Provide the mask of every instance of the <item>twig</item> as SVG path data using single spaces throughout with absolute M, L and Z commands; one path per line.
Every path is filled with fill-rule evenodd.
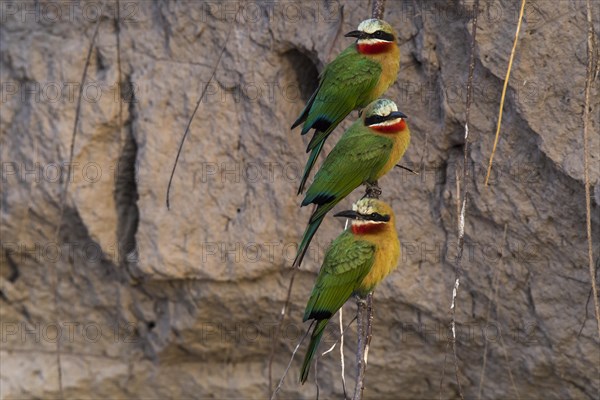
M 272 342 L 271 350 L 270 352 L 268 368 L 269 382 L 269 391 L 273 390 L 272 389 L 272 366 L 274 358 L 276 344 L 280 334 L 281 328 L 285 318 L 287 309 L 290 303 L 291 293 L 297 269 L 295 267 L 292 271 L 292 275 L 289 283 L 287 292 L 286 299 L 280 313 L 279 319 Z M 272 398 L 276 392 L 272 392 Z
M 593 293 L 593 289 L 591 286 L 590 288 L 586 302 L 585 308 L 585 312 L 583 320 L 579 331 L 577 336 L 578 338 L 580 337 L 585 326 L 588 318 L 589 318 L 588 308 L 591 297 Z
M 364 384 L 364 375 L 365 371 L 364 364 L 364 354 L 366 342 L 365 329 L 365 316 L 367 305 L 366 299 L 357 297 L 357 351 L 356 355 L 357 371 L 357 377 L 356 379 L 353 400 L 358 400 L 362 399 L 363 388 Z
M 119 138 L 121 142 L 121 148 L 125 147 L 124 146 L 123 129 L 123 117 L 122 94 L 121 90 L 122 84 L 122 72 L 121 57 L 120 34 L 120 0 L 116 0 L 116 7 L 115 30 L 116 41 L 117 57 L 117 77 L 118 81 L 117 85 L 119 110 L 118 114 L 119 122 Z
M 366 333 L 366 340 L 364 353 L 363 374 L 366 372 L 366 368 L 368 363 L 368 355 L 370 347 L 372 336 L 373 314 L 373 292 L 370 292 L 367 298 L 367 316 L 366 320 L 367 324 Z M 361 393 L 360 397 L 362 400 L 364 388 L 364 380 L 361 388 Z M 365 377 L 363 376 L 363 381 Z
M 459 172 L 458 168 L 455 169 L 456 191 L 456 200 L 455 204 L 456 208 L 456 219 L 457 227 L 460 222 L 461 210 L 460 198 L 461 196 L 461 189 Z
M 367 295 L 366 299 L 358 298 L 357 301 L 358 311 L 357 309 L 358 329 L 357 364 L 358 370 L 353 399 L 356 400 L 360 400 L 363 398 L 364 388 L 364 380 L 368 359 L 368 355 L 372 334 L 373 310 L 373 294 L 372 292 Z M 366 329 L 364 329 L 364 325 L 366 325 Z
M 284 372 L 279 382 L 279 383 L 273 392 L 270 398 L 271 400 L 275 399 L 277 394 L 281 388 L 283 384 L 285 378 L 288 372 L 292 362 L 299 348 L 302 344 L 310 332 L 314 324 L 314 321 L 312 321 L 308 329 L 300 341 L 296 346 L 294 349 L 290 359 Z
M 320 392 L 320 388 L 318 382 L 318 362 L 320 357 L 316 356 L 318 357 L 315 357 L 314 368 L 315 383 L 316 389 L 316 400 L 320 399 L 319 398 Z
M 465 119 L 465 125 L 463 163 L 463 174 L 462 195 L 458 194 L 462 200 L 458 223 L 458 252 L 455 264 L 455 280 L 452 293 L 451 312 L 452 347 L 454 359 L 455 375 L 460 398 L 464 399 L 459 373 L 458 359 L 456 343 L 456 303 L 462 270 L 462 259 L 464 247 L 464 230 L 466 210 L 468 202 L 468 184 L 469 174 L 468 161 L 470 157 L 469 134 L 469 119 L 473 93 L 473 80 L 475 65 L 475 50 L 477 27 L 477 19 L 479 11 L 479 0 L 476 0 L 473 7 L 473 16 L 468 77 Z
M 594 30 L 590 0 L 586 0 L 587 18 L 588 25 L 587 40 L 587 53 L 588 61 L 586 70 L 587 72 L 585 88 L 585 94 L 583 120 L 584 158 L 585 197 L 586 206 L 586 225 L 588 248 L 588 255 L 589 269 L 592 287 L 595 309 L 595 313 L 598 330 L 598 334 L 600 339 L 600 307 L 596 282 L 593 259 L 593 251 L 591 221 L 591 208 L 590 189 L 589 166 L 589 127 L 590 91 L 592 84 L 592 80 L 594 48 Z
M 498 119 L 496 132 L 492 152 L 490 158 L 485 181 L 485 186 L 488 186 L 488 183 L 495 153 L 499 138 L 502 119 L 504 102 L 513 62 L 516 49 L 523 16 L 526 0 L 522 0 L 521 5 L 518 22 L 515 34 L 513 45 L 510 56 L 507 70 L 504 82 L 500 103 Z
M 343 335 L 356 319 L 356 315 L 343 329 L 344 330 L 340 329 L 340 330 L 342 334 L 333 344 L 330 348 L 322 353 L 321 356 L 323 356 L 329 353 L 334 350 L 341 338 L 342 340 L 343 336 Z
M 500 334 L 499 339 L 500 343 L 500 347 L 502 351 L 504 356 L 507 369 L 513 390 L 515 391 L 516 399 L 521 400 L 520 395 L 516 385 L 510 364 L 506 347 L 503 337 Z
M 447 355 L 450 342 L 449 340 L 446 344 L 446 347 L 444 353 L 444 360 L 441 377 L 439 387 L 439 399 L 442 400 L 442 394 L 443 390 L 442 389 L 445 376 L 445 373 L 447 361 Z
M 190 127 L 201 102 L 202 101 L 211 82 L 215 75 L 225 50 L 231 34 L 236 23 L 232 23 L 228 31 L 227 35 L 209 79 L 203 89 L 192 114 L 189 120 L 179 146 L 174 164 L 169 178 L 166 196 L 166 205 L 167 209 L 170 209 L 170 191 L 174 175 L 182 149 L 189 132 Z M 236 16 L 234 20 L 237 20 L 237 13 Z
M 383 18 L 385 7 L 385 0 L 374 0 L 372 6 L 372 18 L 384 19 Z
M 64 215 L 65 204 L 71 178 L 71 168 L 74 152 L 75 142 L 81 109 L 82 99 L 83 92 L 91 57 L 99 30 L 102 15 L 98 15 L 98 17 L 92 38 L 91 38 L 79 88 L 78 97 L 73 128 L 70 146 L 69 159 L 69 167 L 67 170 L 66 181 L 63 189 L 60 195 L 59 206 L 59 216 L 54 235 L 55 244 L 59 242 L 59 235 L 61 228 Z M 59 276 L 56 263 L 54 263 L 54 268 L 52 268 L 52 281 L 54 309 L 58 325 L 60 322 L 60 314 L 58 296 L 58 292 Z M 64 398 L 64 392 L 62 378 L 61 347 L 61 340 L 56 340 L 56 353 L 57 375 L 60 398 Z
M 405 170 L 415 175 L 419 175 L 419 172 L 417 172 L 410 168 L 400 164 L 397 164 L 394 166 Z
M 345 376 L 345 372 L 344 351 L 344 340 L 343 317 L 343 307 L 339 309 L 340 332 L 340 354 L 341 372 L 342 384 L 344 396 L 344 400 L 346 400 L 347 396 Z
M 489 322 L 492 307 L 496 302 L 499 285 L 498 286 L 499 274 L 499 269 L 497 266 L 494 270 L 492 281 L 492 287 L 493 293 L 487 307 L 486 316 L 486 327 Z M 482 368 L 481 372 L 477 398 L 481 399 L 487 361 L 488 341 L 485 337 Z M 515 383 L 508 359 L 508 356 L 502 337 L 500 337 L 502 350 L 504 354 L 511 383 L 517 399 L 521 398 Z M 504 229 L 502 250 L 499 258 L 504 259 L 504 252 L 506 245 L 508 224 L 505 224 Z M 499 312 L 497 312 L 497 319 L 499 319 Z
M 486 322 L 485 326 L 487 327 L 490 317 L 492 305 L 496 302 L 498 286 L 499 270 L 498 265 L 494 269 L 492 280 L 492 288 L 493 294 L 490 299 L 487 306 L 486 317 Z M 477 398 L 481 399 L 483 385 L 485 377 L 485 373 L 487 361 L 488 341 L 484 335 L 484 342 L 483 359 L 481 371 Z M 500 259 L 503 259 L 504 255 L 504 249 L 506 245 L 506 241 L 508 225 L 509 224 L 505 224 L 504 229 L 503 241 Z

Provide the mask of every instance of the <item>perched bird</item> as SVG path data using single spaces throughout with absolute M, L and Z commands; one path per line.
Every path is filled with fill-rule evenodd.
M 298 194 L 302 193 L 311 170 L 314 165 L 327 137 L 335 128 L 352 110 L 364 107 L 381 96 L 395 81 L 398 74 L 400 54 L 396 41 L 397 35 L 391 25 L 380 19 L 369 19 L 360 23 L 357 30 L 349 32 L 344 36 L 357 38 L 356 42 L 340 53 L 321 73 L 317 89 L 311 96 L 302 112 L 291 128 L 291 130 L 303 123 L 302 136 L 314 128 L 314 135 L 307 148 L 311 153 L 307 162 L 299 188 Z
M 359 186 L 364 183 L 374 183 L 396 165 L 408 147 L 410 140 L 410 132 L 405 120 L 406 116 L 398 110 L 397 105 L 389 99 L 378 99 L 367 106 L 359 119 L 349 127 L 329 154 L 308 189 L 301 206 L 305 206 L 312 203 L 318 205 L 310 218 L 297 252 L 293 267 L 299 267 L 311 241 L 326 214 L 339 202 Z
M 314 319 L 316 324 L 312 333 L 310 343 L 302 366 L 300 380 L 303 384 L 306 381 L 310 367 L 311 361 L 314 356 L 329 319 L 334 315 L 353 294 L 363 297 L 373 290 L 397 265 L 400 255 L 400 245 L 395 227 L 395 218 L 392 208 L 383 201 L 370 198 L 363 198 L 353 205 L 352 210 L 342 211 L 334 216 L 352 218 L 351 226 L 337 237 L 328 248 L 321 268 L 305 310 L 303 321 Z

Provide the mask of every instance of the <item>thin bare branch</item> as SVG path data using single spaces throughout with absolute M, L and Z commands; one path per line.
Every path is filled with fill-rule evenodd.
M 583 320 L 579 331 L 577 337 L 579 338 L 581 335 L 588 319 L 589 317 L 588 307 L 593 293 L 593 289 L 591 286 L 590 288 L 586 302 L 585 307 L 585 311 Z
M 318 362 L 320 357 L 316 356 L 318 357 L 315 357 L 314 370 L 315 381 L 316 391 L 316 400 L 320 399 L 319 398 L 320 392 L 320 388 L 318 382 Z
M 491 289 L 493 293 L 489 301 L 487 306 L 486 317 L 486 326 L 488 325 L 490 317 L 492 307 L 496 302 L 498 286 L 499 270 L 498 265 L 494 269 L 492 280 L 492 287 Z M 484 342 L 483 359 L 481 371 L 477 398 L 481 400 L 483 385 L 485 378 L 485 372 L 487 363 L 488 341 L 484 337 Z M 504 249 L 506 245 L 506 240 L 507 234 L 508 224 L 505 224 L 504 228 L 503 243 L 501 251 L 500 258 L 503 259 L 504 255 Z
M 385 7 L 385 0 L 373 0 L 372 9 L 372 18 L 374 18 L 383 19 Z
M 339 312 L 340 332 L 340 354 L 341 372 L 342 384 L 344 396 L 344 400 L 347 400 L 347 395 L 345 375 L 344 349 L 344 340 L 343 317 L 343 308 L 340 308 Z
M 590 100 L 590 92 L 593 81 L 594 43 L 594 30 L 590 0 L 586 0 L 586 10 L 588 27 L 587 38 L 587 55 L 588 61 L 586 71 L 587 71 L 585 87 L 585 93 L 583 119 L 584 160 L 585 199 L 586 207 L 586 226 L 588 249 L 588 256 L 589 270 L 592 287 L 598 333 L 600 340 L 600 301 L 596 281 L 593 258 L 593 248 L 591 222 L 591 199 L 590 188 L 589 165 L 589 122 Z
M 89 46 L 79 89 L 74 123 L 70 145 L 69 162 L 71 166 L 74 155 L 75 142 L 80 116 L 84 85 L 87 77 L 87 73 L 95 43 L 99 30 L 101 18 L 99 15 L 94 30 Z M 68 192 L 71 174 L 71 168 L 67 168 L 67 178 L 62 193 L 61 191 L 59 220 L 56 227 L 55 238 L 58 238 L 58 235 L 64 214 L 64 210 L 66 198 Z
M 397 167 L 401 169 L 405 170 L 415 175 L 419 175 L 419 172 L 415 171 L 412 169 L 403 165 L 399 164 L 398 164 L 394 166 Z
M 372 337 L 373 313 L 373 292 L 370 292 L 367 298 L 367 306 L 366 325 L 367 323 L 366 332 L 366 338 L 364 354 L 363 361 L 363 369 L 366 373 L 366 369 L 368 362 L 368 356 Z M 364 381 L 361 387 L 361 398 L 363 397 L 364 385 Z
M 69 155 L 69 166 L 72 165 L 74 155 L 75 141 L 80 117 L 83 92 L 91 57 L 99 31 L 101 16 L 99 15 L 97 19 L 93 34 L 88 49 L 81 80 L 78 93 L 78 97 L 72 134 L 71 139 Z M 64 187 L 60 195 L 59 204 L 59 215 L 54 234 L 54 239 L 57 244 L 61 228 L 64 215 L 65 204 L 72 172 L 70 167 L 68 167 Z M 52 278 L 53 299 L 56 319 L 60 324 L 60 313 L 58 295 L 59 276 L 56 263 L 52 263 L 53 267 L 51 272 Z M 56 357 L 58 385 L 60 398 L 64 398 L 64 393 L 62 373 L 61 352 L 61 340 L 56 340 Z
M 269 382 L 269 391 L 273 390 L 272 389 L 272 366 L 274 358 L 275 350 L 276 345 L 280 334 L 282 325 L 286 316 L 288 307 L 290 302 L 292 289 L 296 273 L 298 269 L 294 268 L 292 271 L 292 275 L 289 283 L 287 292 L 286 299 L 280 313 L 279 319 L 272 342 L 269 358 L 268 368 Z M 273 396 L 275 392 L 273 392 L 271 397 Z
M 197 102 L 193 112 L 189 120 L 179 146 L 174 164 L 170 176 L 168 183 L 166 195 L 166 205 L 167 209 L 170 209 L 170 191 L 172 184 L 173 177 L 177 167 L 179 158 L 184 144 L 189 132 L 189 130 L 199 106 L 205 95 L 207 90 L 215 75 L 224 53 L 231 34 L 236 23 L 231 23 L 226 37 L 209 79 L 206 83 Z M 237 13 L 235 19 L 237 21 Z
M 441 377 L 439 387 L 439 399 L 442 400 L 442 396 L 443 392 L 442 387 L 443 389 L 443 384 L 445 376 L 446 367 L 447 363 L 447 358 L 448 350 L 450 346 L 450 341 L 447 341 L 446 346 L 444 353 L 444 360 L 443 364 Z
M 458 236 L 458 251 L 455 266 L 455 280 L 452 293 L 451 312 L 452 349 L 454 358 L 455 376 L 458 388 L 458 392 L 461 399 L 464 399 L 459 373 L 458 358 L 456 342 L 456 318 L 457 298 L 462 272 L 462 259 L 464 248 L 464 233 L 465 219 L 469 193 L 468 189 L 469 175 L 468 160 L 470 159 L 469 124 L 470 111 L 473 95 L 473 80 L 475 65 L 475 49 L 477 29 L 477 21 L 479 10 L 479 0 L 476 0 L 473 6 L 473 16 L 471 38 L 469 68 L 467 86 L 467 95 L 466 102 L 463 162 L 463 173 L 462 194 L 457 192 L 457 198 L 461 198 L 461 207 L 458 216 L 457 232 Z
M 526 0 L 522 0 L 517 26 L 508 65 L 507 72 L 504 80 L 504 84 L 501 97 L 496 132 L 492 152 L 490 158 L 485 180 L 485 186 L 487 186 L 491 172 L 494 157 L 499 138 L 502 119 L 504 102 L 509 80 L 517 45 L 526 2 Z
M 302 344 L 310 332 L 313 326 L 315 321 L 312 321 L 308 329 L 300 341 L 296 346 L 294 349 L 290 359 L 284 372 L 279 382 L 279 383 L 273 392 L 270 398 L 271 400 L 275 399 L 277 394 L 281 388 L 284 382 L 285 377 L 286 377 L 292 362 L 299 348 Z
M 492 280 L 492 289 L 493 293 L 488 304 L 486 314 L 486 327 L 489 322 L 492 307 L 496 302 L 499 285 L 498 284 L 500 267 L 495 267 Z M 485 340 L 484 345 L 483 361 L 478 391 L 478 399 L 481 399 L 487 361 L 488 340 Z M 511 368 L 509 363 L 508 356 L 504 343 L 500 337 L 501 342 L 501 346 L 504 354 L 511 383 L 517 400 L 520 400 L 520 395 L 515 383 Z M 507 236 L 508 224 L 505 224 L 504 229 L 501 254 L 499 258 L 503 259 L 507 241 Z M 497 313 L 497 317 L 499 320 L 499 310 Z
M 333 344 L 330 348 L 322 353 L 321 356 L 323 356 L 334 350 L 338 343 L 341 341 L 343 342 L 343 336 L 347 330 L 352 324 L 356 319 L 356 316 L 342 329 L 341 325 L 340 328 L 341 335 L 340 336 Z
M 365 320 L 367 304 L 367 300 L 357 296 L 357 350 L 356 354 L 357 372 L 357 377 L 356 379 L 353 400 L 361 400 L 363 391 L 365 367 L 364 366 L 364 354 L 366 341 L 365 330 Z
M 517 400 L 521 400 L 520 395 L 515 382 L 511 367 L 510 368 L 510 363 L 508 355 L 508 352 L 503 338 L 502 335 L 499 335 L 500 347 L 503 353 L 507 370 L 512 387 L 515 393 L 515 399 Z
M 372 292 L 367 295 L 366 299 L 357 298 L 357 304 L 358 308 L 357 313 L 358 326 L 357 365 L 358 370 L 353 400 L 360 400 L 363 398 L 364 388 L 364 381 L 368 359 L 368 355 L 372 334 L 373 312 L 373 294 Z
M 118 104 L 119 112 L 118 110 L 119 126 L 119 137 L 121 145 L 121 150 L 124 146 L 123 127 L 123 113 L 122 84 L 122 73 L 121 56 L 120 33 L 120 0 L 116 0 L 116 17 L 114 23 L 116 40 L 117 60 L 117 78 Z

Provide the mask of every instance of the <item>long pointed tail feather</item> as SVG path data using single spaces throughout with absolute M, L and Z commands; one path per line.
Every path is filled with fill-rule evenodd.
M 298 191 L 298 195 L 303 193 L 309 176 L 311 171 L 314 166 L 319 155 L 324 145 L 325 141 L 322 141 L 318 146 L 313 149 L 310 155 L 306 165 L 304 171 Z
M 318 207 L 313 214 L 305 231 L 301 242 L 298 248 L 297 254 L 294 261 L 293 266 L 295 268 L 299 267 L 308 249 L 308 247 L 318 228 L 322 222 L 324 218 L 324 214 L 317 218 L 313 218 L 313 217 L 320 207 Z
M 303 385 L 306 382 L 310 368 L 311 363 L 313 358 L 317 351 L 318 346 L 320 342 L 326 326 L 330 319 L 325 319 L 317 322 L 317 323 L 313 331 L 306 355 L 305 356 L 301 370 L 300 381 Z

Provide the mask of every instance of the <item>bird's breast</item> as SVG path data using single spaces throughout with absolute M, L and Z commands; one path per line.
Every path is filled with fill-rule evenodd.
M 371 291 L 388 275 L 397 267 L 400 255 L 400 244 L 394 228 L 392 228 L 384 235 L 373 240 L 377 244 L 377 249 L 375 253 L 375 259 L 372 268 L 362 281 L 359 290 L 356 291 L 362 295 L 366 295 Z
M 381 134 L 393 140 L 393 145 L 388 160 L 375 178 L 376 179 L 380 178 L 394 168 L 394 167 L 400 160 L 403 156 L 410 142 L 410 132 L 407 127 L 404 131 L 393 134 Z
M 398 46 L 394 43 L 386 52 L 370 56 L 381 64 L 382 70 L 380 78 L 374 90 L 375 100 L 385 93 L 390 86 L 396 81 L 398 75 L 400 64 L 400 52 Z

